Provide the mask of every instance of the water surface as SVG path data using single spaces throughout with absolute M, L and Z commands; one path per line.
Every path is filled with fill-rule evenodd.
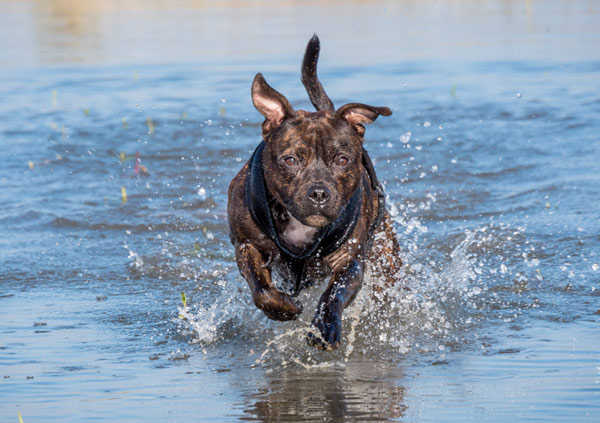
M 594 2 L 470 2 L 452 3 L 408 2 L 398 6 L 377 2 L 281 3 L 277 6 L 230 2 L 217 6 L 191 1 L 172 6 L 159 2 L 0 2 L 0 65 L 0 142 L 3 148 L 0 190 L 0 418 L 4 421 L 61 421 L 432 421 L 600 421 L 600 345 L 597 340 L 600 315 L 600 124 L 599 12 Z M 305 311 L 297 322 L 271 322 L 252 306 L 248 289 L 238 272 L 227 233 L 226 198 L 228 184 L 260 140 L 260 116 L 252 106 L 248 92 L 254 74 L 259 71 L 298 108 L 311 109 L 298 77 L 304 45 L 315 31 L 322 39 L 321 79 L 336 105 L 358 101 L 392 108 L 394 114 L 367 127 L 366 143 L 388 195 L 388 202 L 406 265 L 401 282 L 411 288 L 385 305 L 373 301 L 368 285 L 345 314 L 343 345 L 334 354 L 312 350 L 303 340 L 322 286 L 302 293 Z

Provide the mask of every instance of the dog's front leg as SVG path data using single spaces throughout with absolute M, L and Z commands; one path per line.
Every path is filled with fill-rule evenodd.
M 342 313 L 345 308 L 352 302 L 362 286 L 363 276 L 363 265 L 359 260 L 353 259 L 340 270 L 335 272 L 332 277 L 328 287 L 320 299 L 317 311 L 312 321 L 312 327 L 307 337 L 307 342 L 311 345 L 324 350 L 331 351 L 335 349 L 339 346 L 341 339 Z
M 296 319 L 302 313 L 302 306 L 294 301 L 289 295 L 279 292 L 272 283 L 271 274 L 258 249 L 252 245 L 248 244 L 236 244 L 236 260 L 241 273 L 248 283 L 255 305 L 264 312 L 267 317 L 274 320 L 284 321 Z

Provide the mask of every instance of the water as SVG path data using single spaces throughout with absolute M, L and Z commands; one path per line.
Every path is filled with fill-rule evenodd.
M 4 151 L 0 178 L 0 418 L 5 421 L 75 421 L 439 421 L 600 421 L 600 348 L 597 335 L 600 312 L 600 142 L 598 138 L 600 103 L 599 11 L 594 2 L 463 2 L 459 5 L 418 2 L 396 6 L 378 2 L 211 6 L 191 1 L 172 6 L 157 2 L 119 4 L 108 2 L 1 2 L 0 141 Z M 304 45 L 315 30 L 323 42 L 320 78 L 337 106 L 354 100 L 391 107 L 394 114 L 367 127 L 367 145 L 384 186 L 406 264 L 402 282 L 409 287 L 383 306 L 366 287 L 345 315 L 343 344 L 334 354 L 312 350 L 302 340 L 322 286 L 301 294 L 306 312 L 296 322 L 271 322 L 255 309 L 235 264 L 225 225 L 227 185 L 259 141 L 261 121 L 249 98 L 250 81 L 259 71 L 298 108 L 310 108 L 298 72 Z

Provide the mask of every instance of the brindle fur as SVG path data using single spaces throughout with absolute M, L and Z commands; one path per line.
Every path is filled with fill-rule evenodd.
M 282 235 L 290 223 L 291 216 L 305 226 L 318 228 L 334 220 L 358 187 L 362 185 L 362 194 L 360 216 L 350 236 L 338 249 L 325 257 L 308 258 L 305 268 L 305 276 L 314 281 L 330 277 L 329 283 L 319 302 L 307 340 L 311 345 L 326 350 L 334 350 L 340 344 L 342 311 L 351 303 L 362 286 L 366 263 L 378 263 L 373 269 L 377 275 L 390 283 L 401 265 L 396 238 L 387 213 L 371 234 L 370 230 L 377 217 L 379 200 L 362 160 L 363 124 L 372 122 L 380 115 L 388 116 L 392 112 L 388 109 L 354 103 L 343 106 L 336 111 L 316 77 L 319 42 L 315 35 L 308 45 L 302 69 L 303 82 L 317 111 L 295 111 L 284 97 L 268 85 L 261 74 L 257 74 L 252 85 L 252 96 L 255 107 L 266 117 L 262 127 L 265 145 L 262 160 L 267 189 L 274 200 L 270 205 L 276 229 Z M 279 249 L 274 242 L 261 231 L 252 218 L 245 196 L 248 162 L 232 180 L 229 190 L 228 216 L 231 240 L 235 248 L 236 258 L 240 272 L 247 282 L 255 305 L 271 319 L 284 321 L 298 318 L 303 307 L 292 296 L 277 290 L 271 278 L 272 271 L 285 272 Z M 315 186 L 330 193 L 326 201 L 317 204 L 308 197 Z M 290 166 L 285 163 L 285 157 L 296 157 L 296 165 Z M 344 167 L 336 164 L 342 154 L 349 161 Z M 374 291 L 381 291 L 384 287 L 376 287 Z

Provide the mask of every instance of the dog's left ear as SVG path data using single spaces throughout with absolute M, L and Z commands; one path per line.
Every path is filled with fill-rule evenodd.
M 365 131 L 364 123 L 373 123 L 379 115 L 390 116 L 392 113 L 390 109 L 386 107 L 378 107 L 357 103 L 350 103 L 341 107 L 336 111 L 336 115 L 350 124 L 350 126 L 354 128 L 360 136 L 363 136 Z
M 281 124 L 285 118 L 289 117 L 294 115 L 294 110 L 285 97 L 274 89 L 267 83 L 262 74 L 258 73 L 254 79 L 251 90 L 252 100 L 255 108 L 266 118 L 262 126 L 263 131 L 263 135 Z

